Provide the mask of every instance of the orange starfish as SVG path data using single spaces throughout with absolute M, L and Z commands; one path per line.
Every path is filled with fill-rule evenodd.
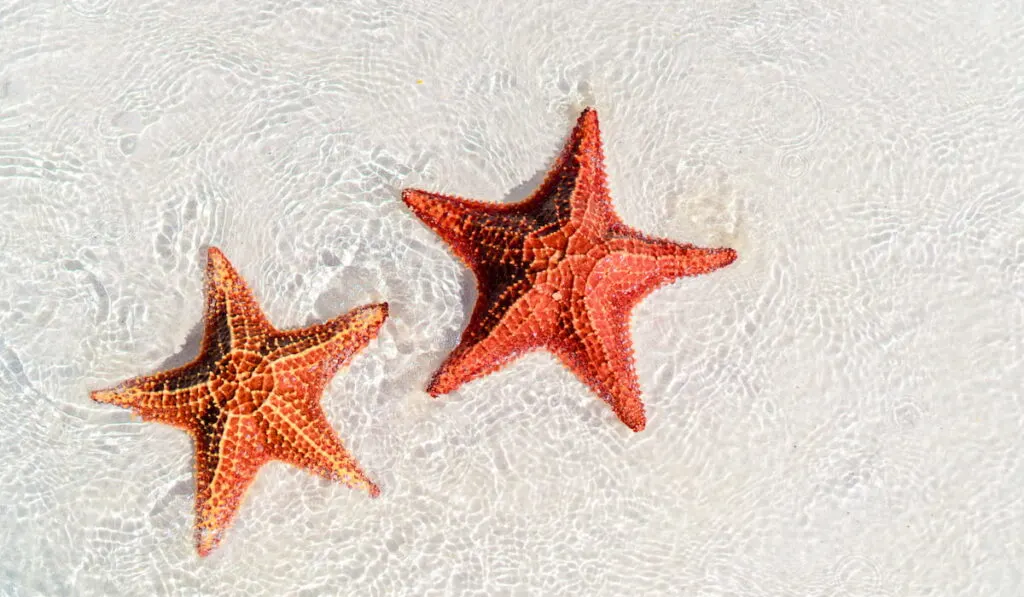
M 628 328 L 632 308 L 654 289 L 680 277 L 704 274 L 734 262 L 737 253 L 731 248 L 702 248 L 647 236 L 623 223 L 613 210 L 605 178 L 597 112 L 589 108 L 582 113 L 571 136 L 542 185 L 525 201 L 514 204 L 494 204 L 410 189 L 403 191 L 403 201 L 442 238 L 476 275 L 478 296 L 474 310 L 458 345 L 435 374 L 427 390 L 433 397 L 450 392 L 469 381 L 497 370 L 525 352 L 541 348 L 549 349 L 575 374 L 612 407 L 617 416 L 634 431 L 643 430 L 646 422 Z
M 129 380 L 112 389 L 91 393 L 92 400 L 130 408 L 144 419 L 158 421 L 187 431 L 195 441 L 196 499 L 195 542 L 200 556 L 206 556 L 217 546 L 236 515 L 247 490 L 261 466 L 270 460 L 280 460 L 331 480 L 337 480 L 377 496 L 380 489 L 366 477 L 329 424 L 320 404 L 321 393 L 333 375 L 376 336 L 388 313 L 387 304 L 368 305 L 321 324 L 298 330 L 280 331 L 271 326 L 248 287 L 220 250 L 210 247 L 206 275 L 206 296 L 205 332 L 198 358 L 183 367 Z

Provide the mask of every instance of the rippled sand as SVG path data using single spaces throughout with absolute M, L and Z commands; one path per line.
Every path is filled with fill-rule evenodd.
M 894 2 L 437 2 L 138 3 L 114 0 L 0 1 L 0 595 L 13 595 L 784 596 L 1022 595 L 1024 451 L 1024 86 L 1024 13 L 1009 4 Z M 636 435 L 551 357 L 541 352 L 435 401 L 422 388 L 457 339 L 476 294 L 470 274 L 400 201 L 400 189 L 413 186 L 493 201 L 518 200 L 540 181 L 584 105 L 599 108 L 612 196 L 623 221 L 654 236 L 739 250 L 731 267 L 660 289 L 635 310 L 633 332 L 649 421 Z M 366 303 L 388 300 L 392 313 L 380 336 L 329 388 L 322 401 L 329 418 L 383 494 L 377 500 L 277 463 L 262 470 L 222 548 L 201 562 L 192 547 L 193 454 L 186 434 L 89 401 L 88 391 L 192 359 L 201 336 L 203 249 L 222 246 L 280 328 L 312 324 Z

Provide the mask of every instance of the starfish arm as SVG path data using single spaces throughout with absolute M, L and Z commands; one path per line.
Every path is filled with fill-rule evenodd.
M 615 294 L 630 305 L 634 305 L 654 290 L 679 278 L 706 274 L 731 264 L 737 257 L 736 251 L 730 248 L 703 248 L 688 244 L 682 244 L 662 239 L 652 239 L 633 232 L 630 236 L 613 239 L 609 244 L 609 253 L 594 269 L 587 283 L 589 292 L 600 286 L 603 292 Z
M 135 378 L 124 382 L 113 388 L 91 392 L 91 399 L 97 402 L 111 404 L 131 409 L 145 420 L 160 422 L 188 431 L 193 430 L 195 422 L 206 407 L 210 398 L 207 382 L 209 375 L 196 362 L 183 367 L 152 375 Z
M 362 471 L 326 418 L 319 404 L 312 400 L 289 399 L 271 401 L 262 407 L 262 430 L 270 458 L 283 461 L 331 481 L 339 481 L 352 488 L 364 489 L 373 497 L 377 497 L 381 491 Z
M 233 348 L 248 349 L 254 348 L 255 343 L 273 329 L 255 298 L 251 290 L 222 252 L 217 247 L 210 247 L 208 251 L 208 260 L 206 272 L 206 325 L 201 352 L 221 356 Z
M 296 382 L 311 390 L 321 390 L 338 370 L 345 365 L 376 336 L 388 315 L 388 304 L 382 303 L 363 306 L 350 311 L 325 323 L 298 330 L 275 333 L 270 342 L 267 358 L 271 363 L 275 378 L 282 379 L 291 374 Z
M 629 312 L 606 295 L 589 296 L 572 309 L 573 330 L 551 343 L 550 348 L 567 368 L 611 406 L 618 418 L 631 429 L 638 432 L 645 428 L 646 419 L 629 331 Z
M 514 260 L 521 251 L 522 240 L 518 235 L 527 224 L 517 205 L 488 203 L 452 196 L 411 189 L 405 189 L 402 194 L 402 199 L 420 219 L 449 245 L 456 256 L 477 273 L 484 264 L 494 265 Z
M 433 376 L 426 392 L 434 397 L 451 392 L 467 382 L 496 371 L 526 352 L 544 346 L 551 335 L 557 319 L 558 306 L 550 294 L 537 291 L 525 291 L 513 288 L 509 292 L 519 294 L 503 312 L 495 312 L 493 301 L 478 301 L 475 309 L 458 345 Z
M 251 439 L 258 434 L 255 418 L 250 415 L 221 415 L 214 420 L 209 420 L 195 436 L 196 464 L 196 509 L 195 542 L 199 555 L 205 557 L 218 545 L 240 509 L 245 495 L 259 469 L 269 459 L 263 445 Z
M 587 107 L 579 117 L 575 126 L 561 153 L 542 184 L 522 205 L 532 213 L 548 215 L 570 230 L 584 230 L 595 236 L 601 235 L 610 228 L 621 225 L 621 221 L 614 211 L 607 186 L 600 130 L 596 110 Z

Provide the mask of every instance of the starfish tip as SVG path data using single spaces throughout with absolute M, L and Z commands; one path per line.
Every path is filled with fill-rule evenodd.
M 449 365 L 445 364 L 438 370 L 434 374 L 426 390 L 429 395 L 434 398 L 452 392 L 465 382 L 468 379 L 462 379 L 458 374 L 453 372 Z
M 214 551 L 220 540 L 220 533 L 212 530 L 197 530 L 196 535 L 196 549 L 200 558 L 204 558 Z
M 208 247 L 207 254 L 209 262 L 215 262 L 226 261 L 226 257 L 222 251 L 217 247 L 212 245 Z
M 638 402 L 635 404 L 615 405 L 613 409 L 620 420 L 634 432 L 639 432 L 644 430 L 646 426 L 646 415 L 642 405 Z
M 422 199 L 425 194 L 424 192 L 417 189 L 409 188 L 402 190 L 402 200 L 411 207 L 415 207 Z
M 734 262 L 738 258 L 738 254 L 733 248 L 724 248 L 719 250 L 716 254 L 719 262 L 719 267 L 727 266 Z
M 642 412 L 637 415 L 628 416 L 622 416 L 622 422 L 634 432 L 640 432 L 644 430 L 646 426 L 646 417 Z
M 353 326 L 369 334 L 368 339 L 375 336 L 387 318 L 389 313 L 388 303 L 376 303 L 357 307 L 331 321 L 336 330 L 345 331 L 353 329 Z
M 356 319 L 362 322 L 368 327 L 376 329 L 383 325 L 389 314 L 389 305 L 385 302 L 366 305 L 356 309 Z
M 404 189 L 402 195 L 403 202 L 418 216 L 422 219 L 425 218 L 429 220 L 435 218 L 440 214 L 436 213 L 440 206 L 436 200 L 437 195 L 416 189 Z
M 109 390 L 99 390 L 90 392 L 90 396 L 91 400 L 101 403 L 111 403 L 114 401 L 115 393 Z
M 233 266 L 224 253 L 218 247 L 210 245 L 207 251 L 207 264 L 206 268 L 207 282 L 213 284 L 222 283 L 236 274 Z

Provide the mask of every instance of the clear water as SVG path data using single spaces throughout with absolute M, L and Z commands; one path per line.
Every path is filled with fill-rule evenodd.
M 1024 8 L 1010 2 L 830 1 L 252 2 L 4 1 L 0 13 L 0 595 L 633 595 L 782 596 L 1021 595 L 1024 555 L 1024 400 Z M 457 338 L 473 298 L 472 280 L 440 241 L 398 201 L 401 187 L 416 186 L 494 201 L 518 199 L 550 164 L 584 104 L 599 108 L 615 207 L 626 222 L 653 235 L 738 249 L 741 260 L 725 270 L 663 288 L 636 309 L 633 327 L 650 424 L 636 436 L 548 355 L 534 354 L 439 401 L 421 390 Z M 185 434 L 88 401 L 89 390 L 185 361 L 195 354 L 200 328 L 204 247 L 222 246 L 280 328 L 313 323 L 369 301 L 388 300 L 392 315 L 381 336 L 330 387 L 323 400 L 329 418 L 384 494 L 377 501 L 279 464 L 263 469 L 222 548 L 201 562 L 192 548 L 192 450 Z

